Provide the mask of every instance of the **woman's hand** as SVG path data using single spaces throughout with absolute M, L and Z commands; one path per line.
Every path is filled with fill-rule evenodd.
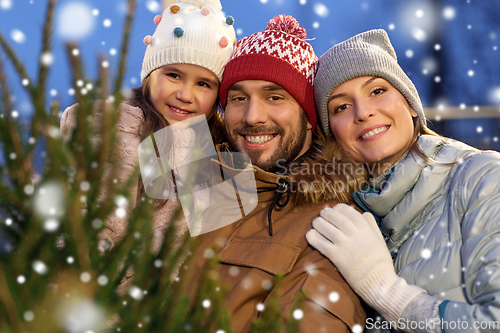
M 354 290 L 361 288 L 372 271 L 382 268 L 395 274 L 392 259 L 385 242 L 374 218 L 370 213 L 361 214 L 353 208 L 344 204 L 339 204 L 331 208 L 322 209 L 320 216 L 313 221 L 313 229 L 306 234 L 306 238 L 311 245 L 317 249 L 333 263 Z
M 327 208 L 321 211 L 320 216 L 313 221 L 313 229 L 306 234 L 307 241 L 330 260 L 337 268 L 353 290 L 371 306 L 377 310 L 385 319 L 397 321 L 400 317 L 404 309 L 411 300 L 419 294 L 426 291 L 418 287 L 408 285 L 404 279 L 398 277 L 394 269 L 392 259 L 375 219 L 370 213 L 361 214 L 353 208 L 344 204 L 339 204 L 331 208 Z

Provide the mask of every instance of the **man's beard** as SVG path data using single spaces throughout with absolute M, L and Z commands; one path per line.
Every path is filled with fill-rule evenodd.
M 277 125 L 273 126 L 268 126 L 250 127 L 245 125 L 241 127 L 233 129 L 232 133 L 226 130 L 228 139 L 228 143 L 233 151 L 244 152 L 250 157 L 252 164 L 257 166 L 262 169 L 269 172 L 274 172 L 285 169 L 290 163 L 296 159 L 304 147 L 307 136 L 307 128 L 308 120 L 304 112 L 301 112 L 300 121 L 295 129 L 286 134 L 282 128 Z M 237 139 L 242 136 L 239 133 L 254 134 L 277 133 L 280 137 L 280 141 L 276 149 L 271 157 L 263 162 L 260 158 L 267 150 L 259 151 L 254 150 L 248 151 L 238 146 Z

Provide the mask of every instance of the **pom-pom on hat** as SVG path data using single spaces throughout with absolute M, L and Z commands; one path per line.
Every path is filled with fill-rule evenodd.
M 314 86 L 315 101 L 323 130 L 327 135 L 331 134 L 327 105 L 329 97 L 336 88 L 346 81 L 363 76 L 373 76 L 385 79 L 405 97 L 409 104 L 417 114 L 422 125 L 426 125 L 426 119 L 418 93 L 413 83 L 398 64 L 395 51 L 385 30 L 381 29 L 375 29 L 354 36 L 345 41 L 335 45 L 319 58 L 318 69 L 315 79 Z
M 316 67 L 317 58 L 311 45 L 305 41 L 307 35 L 305 29 L 299 25 L 296 19 L 291 16 L 279 15 L 270 20 L 265 30 L 251 35 L 240 40 L 237 44 L 233 55 L 226 67 L 226 71 L 221 84 L 220 97 L 221 104 L 225 109 L 228 89 L 235 83 L 246 80 L 261 80 L 273 82 L 284 88 L 299 104 L 305 112 L 314 130 L 317 122 L 313 93 L 313 83 Z
M 155 17 L 155 21 L 158 25 L 153 36 L 146 36 L 143 41 L 147 46 L 143 62 L 141 76 L 141 82 L 154 70 L 167 64 L 189 64 L 201 66 L 213 72 L 221 82 L 224 67 L 231 57 L 235 40 L 234 20 L 231 16 L 225 17 L 221 11 L 222 7 L 219 0 L 176 0 L 173 4 L 166 8 L 161 17 Z

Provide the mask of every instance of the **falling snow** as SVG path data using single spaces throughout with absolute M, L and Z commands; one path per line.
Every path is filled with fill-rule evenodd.
M 42 64 L 48 67 L 52 65 L 54 62 L 54 56 L 50 53 L 43 53 L 40 60 Z
M 359 324 L 355 324 L 352 328 L 352 332 L 355 333 L 359 333 L 363 332 L 363 326 Z
M 316 3 L 313 8 L 314 12 L 319 16 L 323 18 L 327 17 L 329 14 L 329 10 L 327 6 L 326 6 L 322 3 Z
M 340 297 L 338 293 L 336 292 L 331 292 L 329 295 L 329 300 L 334 303 L 338 301 Z
M 98 284 L 102 286 L 108 285 L 107 284 L 109 280 L 106 276 L 102 275 L 100 275 L 97 280 Z
M 12 5 L 12 0 L 1 0 L 0 3 L 0 9 L 4 10 L 8 10 L 11 9 Z
M 454 8 L 449 6 L 444 8 L 442 14 L 443 12 L 443 17 L 447 20 L 453 20 L 455 17 L 456 16 L 456 12 Z
M 88 37 L 92 32 L 95 25 L 94 16 L 92 13 L 92 9 L 85 1 L 72 1 L 74 2 L 69 2 L 61 6 L 58 10 L 56 29 L 58 35 L 65 39 L 81 38 Z M 74 23 L 78 21 L 78 25 Z
M 58 183 L 46 183 L 39 186 L 36 191 L 34 195 L 34 205 L 35 211 L 39 216 L 46 217 L 52 217 L 63 213 L 64 209 L 64 205 L 65 199 L 63 186 Z
M 432 251 L 428 249 L 425 249 L 421 251 L 421 257 L 424 259 L 429 259 L 431 257 L 432 253 Z
M 288 1 L 270 0 L 252 2 L 268 20 L 276 6 L 279 11 L 306 18 L 299 23 L 308 30 L 308 35 L 319 56 L 331 46 L 331 40 L 338 42 L 369 27 L 385 27 L 395 45 L 399 60 L 404 69 L 411 72 L 425 106 L 437 105 L 438 98 L 451 99 L 449 106 L 456 107 L 465 112 L 480 112 L 478 105 L 500 106 L 500 70 L 495 66 L 498 55 L 498 33 L 500 26 L 499 22 L 483 22 L 465 15 L 464 6 L 458 4 L 438 9 L 414 6 L 418 1 L 398 3 L 394 8 L 383 7 L 367 1 L 353 4 L 329 1 L 318 2 L 303 0 Z M 80 41 L 85 38 L 95 44 L 95 48 L 88 47 L 71 51 L 73 56 L 81 56 L 83 60 L 94 59 L 97 53 L 110 54 L 110 60 L 104 60 L 96 65 L 106 69 L 116 64 L 119 55 L 117 38 L 123 13 L 102 5 L 90 5 L 88 1 L 80 0 L 61 4 L 56 12 L 55 29 L 58 37 L 64 40 L 75 39 Z M 24 193 L 33 197 L 33 202 L 46 232 L 54 232 L 60 229 L 59 217 L 64 213 L 64 187 L 57 184 L 41 184 L 37 186 L 27 185 L 23 188 Z M 66 305 L 66 311 L 62 311 L 66 327 L 78 327 L 83 332 L 97 331 L 103 321 L 98 314 L 100 310 L 89 300 L 74 300 Z M 5 28 L 6 35 L 15 47 L 26 47 L 39 38 L 39 25 L 34 25 L 38 29 L 16 24 Z M 261 22 L 254 24 L 255 19 L 247 18 L 236 10 L 230 10 L 236 5 L 222 0 L 225 10 L 237 20 L 236 34 L 239 40 L 252 32 L 262 30 Z M 63 77 L 67 74 L 57 53 L 47 53 L 36 59 L 25 57 L 24 61 L 40 60 L 46 67 L 51 66 L 54 77 Z M 66 85 L 50 83 L 50 96 L 63 100 L 63 109 L 74 101 L 75 90 Z M 136 21 L 152 23 L 153 14 L 161 12 L 161 1 L 141 1 L 142 11 Z M 465 137 L 473 134 L 498 143 L 498 127 L 493 132 L 486 126 L 471 122 Z M 0 0 L 0 13 L 3 19 L 18 7 L 27 6 L 11 0 Z M 129 63 L 127 78 L 132 85 L 140 84 L 136 78 L 140 71 L 141 61 L 131 57 L 136 63 Z M 131 54 L 140 59 L 144 49 L 140 42 L 143 36 L 132 36 Z M 349 17 L 350 25 L 337 23 L 340 5 L 349 7 L 345 10 L 357 14 Z M 116 200 L 115 214 L 120 217 L 126 217 L 128 202 Z M 46 274 L 49 269 L 42 261 L 34 260 L 31 268 L 40 275 Z M 129 289 L 129 295 L 136 300 L 143 299 L 145 291 L 134 286 Z M 433 86 L 440 84 L 447 89 L 447 96 L 432 96 Z M 80 81 L 77 90 L 85 94 L 89 93 L 95 88 L 89 83 Z M 34 321 L 36 308 L 19 313 L 25 321 Z M 24 118 L 25 111 L 16 104 L 16 109 L 10 115 L 15 119 Z M 438 35 L 435 26 L 438 21 L 451 35 Z M 78 187 L 85 193 L 90 190 L 90 181 L 82 181 Z M 109 279 L 102 275 L 95 279 L 101 287 L 109 283 Z M 327 297 L 330 302 L 340 301 L 338 293 L 330 292 Z M 428 248 L 421 252 L 422 259 L 429 259 L 433 254 Z M 60 131 L 55 127 L 48 130 L 51 137 L 60 137 Z M 103 228 L 103 222 L 97 219 L 91 222 L 94 229 Z M 294 319 L 300 320 L 305 313 L 298 309 L 293 312 Z M 93 278 L 85 271 L 80 277 L 82 282 L 88 282 Z M 272 280 L 265 280 L 261 285 L 265 290 L 272 288 Z M 452 43 L 455 38 L 459 30 L 462 48 Z M 239 269 L 234 265 L 228 272 L 233 276 L 240 274 Z M 26 283 L 26 277 L 20 274 L 15 280 L 20 284 Z M 147 27 L 151 30 L 134 28 L 144 34 L 152 34 L 151 25 Z M 362 332 L 362 325 L 355 325 L 350 329 L 354 332 Z M 487 26 L 487 30 L 478 42 L 478 31 Z M 10 217 L 3 222 L 7 227 L 15 224 Z M 154 260 L 154 267 L 162 268 L 162 260 Z M 210 300 L 203 300 L 202 307 L 211 307 Z M 481 2 L 467 1 L 470 6 L 481 6 Z M 74 257 L 67 257 L 66 262 L 72 265 L 75 261 Z M 470 52 L 468 58 L 460 57 L 464 50 Z M 30 81 L 26 78 L 22 80 L 22 86 L 28 86 Z M 264 304 L 257 304 L 257 311 L 264 311 Z M 8 155 L 12 161 L 18 158 L 15 153 Z M 253 283 L 246 279 L 243 284 L 248 287 Z M 29 144 L 36 144 L 35 138 L 29 138 Z M 28 77 L 36 78 L 36 72 L 30 73 Z M 470 90 L 470 95 L 460 93 Z M 480 58 L 480 63 L 472 61 Z M 225 333 L 220 329 L 215 333 Z M 36 23 L 41 19 L 37 15 Z
M 35 260 L 32 264 L 32 266 L 35 271 L 36 272 L 41 275 L 45 275 L 48 271 L 48 268 L 46 264 L 39 260 Z
M 301 309 L 297 309 L 293 311 L 293 315 L 294 319 L 299 320 L 301 320 L 303 318 L 304 314 L 302 310 Z
M 26 311 L 23 315 L 23 316 L 26 321 L 32 321 L 34 318 L 35 317 L 33 312 L 31 311 Z
M 19 44 L 23 44 L 26 40 L 26 36 L 21 30 L 17 29 L 13 29 L 10 34 L 11 37 L 13 41 Z
M 161 9 L 160 3 L 156 1 L 147 1 L 145 5 L 148 10 L 153 13 L 159 13 Z
M 87 333 L 90 332 L 97 332 L 101 331 L 101 326 L 105 322 L 104 314 L 101 308 L 96 305 L 93 301 L 85 298 L 72 297 L 61 303 L 57 312 L 58 317 L 61 324 L 65 329 L 67 331 L 72 333 L 83 332 Z
M 129 295 L 133 298 L 137 300 L 141 300 L 143 298 L 144 294 L 141 289 L 135 286 L 132 286 L 129 290 Z
M 43 224 L 44 230 L 49 233 L 51 233 L 56 231 L 59 229 L 60 223 L 57 219 L 51 218 L 48 219 L 43 222 Z

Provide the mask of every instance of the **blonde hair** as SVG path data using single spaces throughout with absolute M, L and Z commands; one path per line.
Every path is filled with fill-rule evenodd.
M 414 127 L 414 131 L 413 135 L 412 142 L 408 150 L 411 153 L 415 154 L 421 158 L 425 161 L 430 163 L 435 162 L 431 158 L 427 156 L 418 142 L 417 138 L 421 135 L 431 135 L 443 138 L 445 138 L 434 131 L 428 128 L 427 125 L 423 124 L 418 117 L 413 117 Z

